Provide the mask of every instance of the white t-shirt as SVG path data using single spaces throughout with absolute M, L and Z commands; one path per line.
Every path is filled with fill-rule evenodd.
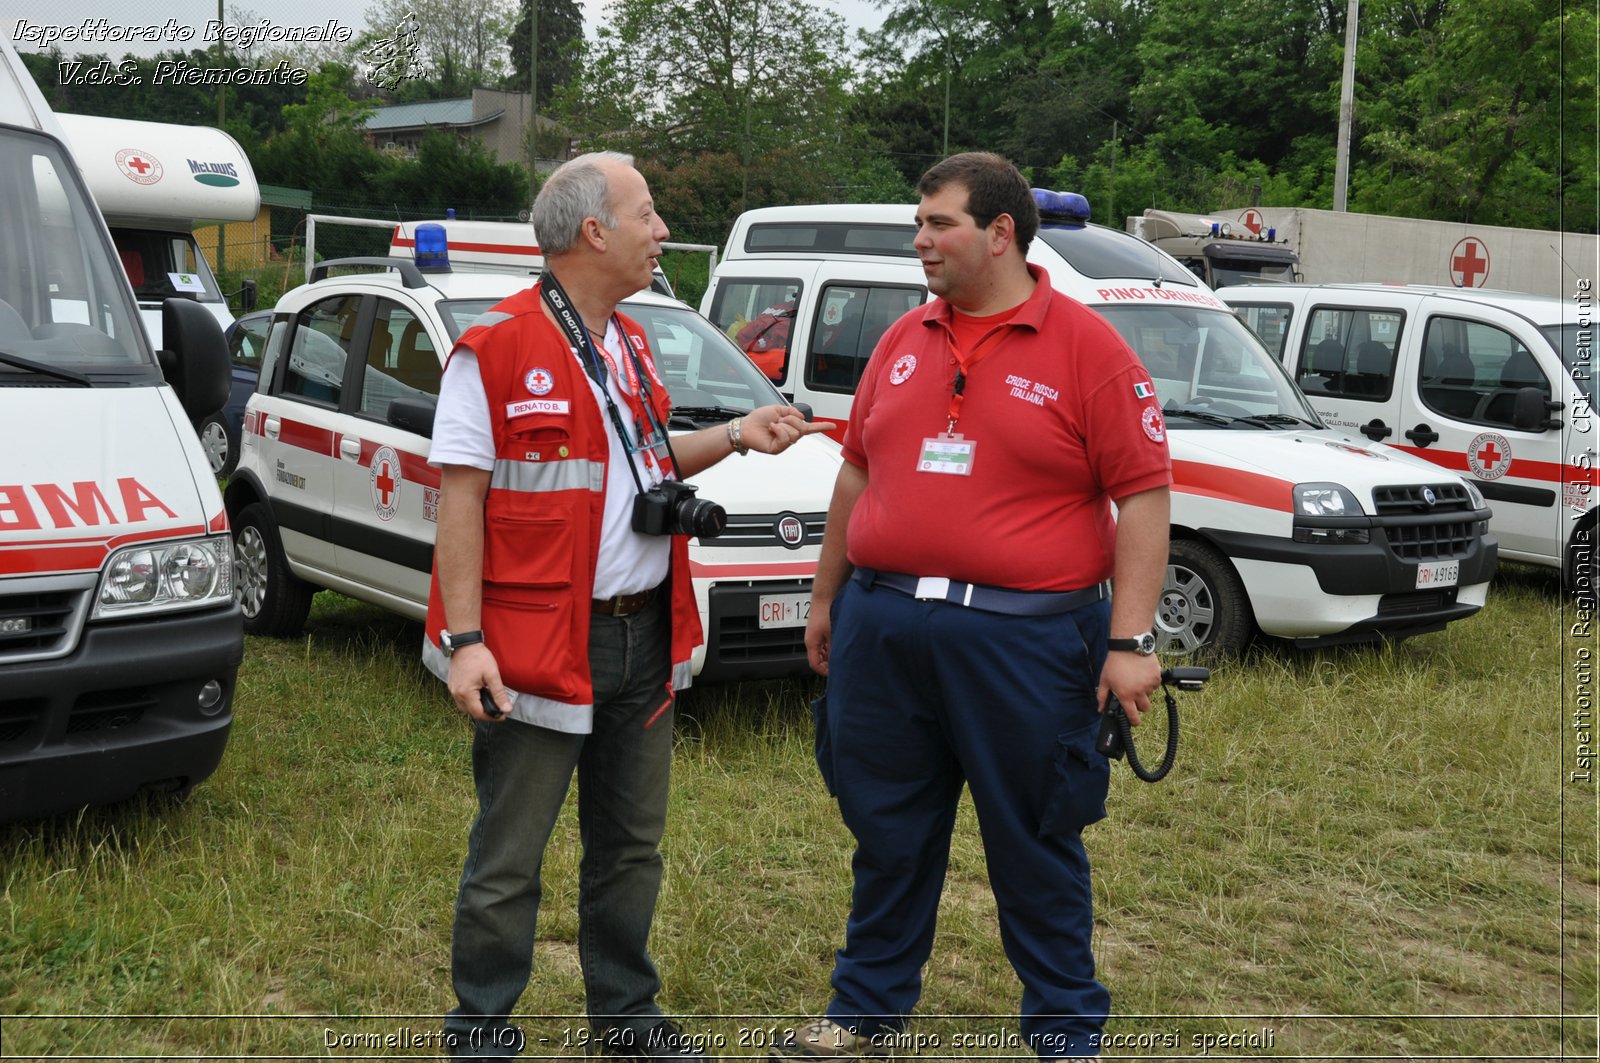
M 597 599 L 641 592 L 660 585 L 667 577 L 670 560 L 670 537 L 641 535 L 631 529 L 632 511 L 638 488 L 628 469 L 629 453 L 620 442 L 599 388 L 574 351 L 573 356 L 599 410 L 609 446 L 605 502 L 593 594 Z M 431 465 L 459 464 L 487 471 L 494 469 L 495 453 L 487 399 L 475 354 L 465 347 L 453 353 L 442 378 L 429 461 Z M 616 373 L 606 372 L 606 383 L 627 431 L 635 441 L 639 430 L 620 391 Z M 613 363 L 622 366 L 622 340 L 614 321 L 608 323 L 604 346 L 611 353 Z M 641 481 L 648 491 L 660 474 L 648 470 L 639 453 L 630 456 Z

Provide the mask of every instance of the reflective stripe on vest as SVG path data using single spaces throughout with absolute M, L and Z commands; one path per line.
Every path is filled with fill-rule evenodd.
M 529 462 L 510 459 L 497 459 L 493 467 L 490 488 L 523 492 L 555 492 L 585 489 L 596 492 L 604 490 L 606 463 L 585 459 L 573 459 L 545 462 Z

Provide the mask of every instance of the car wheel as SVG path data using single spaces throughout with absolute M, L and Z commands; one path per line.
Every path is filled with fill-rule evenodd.
M 289 569 L 276 528 L 264 505 L 254 502 L 242 510 L 234 524 L 234 574 L 235 596 L 243 610 L 245 631 L 249 634 L 282 637 L 298 635 L 306 621 L 314 589 L 294 575 Z
M 219 417 L 213 416 L 205 421 L 199 433 L 202 446 L 213 474 L 219 478 L 230 475 L 237 462 L 237 448 L 230 436 L 226 426 Z
M 1200 654 L 1237 655 L 1245 649 L 1254 631 L 1254 621 L 1242 582 L 1222 552 L 1203 542 L 1179 539 L 1170 544 L 1169 561 L 1157 611 L 1155 631 L 1159 652 L 1173 657 Z

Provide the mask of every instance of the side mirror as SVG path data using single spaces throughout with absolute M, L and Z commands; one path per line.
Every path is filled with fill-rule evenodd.
M 801 414 L 804 420 L 809 423 L 814 421 L 814 411 L 810 404 L 801 402 L 790 402 Z
M 436 411 L 436 403 L 410 397 L 391 401 L 386 417 L 387 422 L 397 428 L 431 439 Z
M 1513 398 L 1512 426 L 1518 430 L 1540 432 L 1559 426 L 1562 422 L 1555 418 L 1550 418 L 1548 414 L 1562 410 L 1562 404 L 1548 399 L 1542 389 L 1535 387 L 1525 387 L 1517 390 Z
M 242 311 L 246 313 L 253 311 L 258 305 L 258 284 L 254 278 L 248 278 L 242 281 L 240 292 L 240 303 Z
M 231 387 L 229 360 L 222 328 L 211 312 L 199 303 L 189 299 L 169 298 L 162 303 L 162 335 L 167 348 L 158 352 L 158 359 L 164 375 L 190 419 L 197 426 L 209 415 L 221 409 L 228 399 Z

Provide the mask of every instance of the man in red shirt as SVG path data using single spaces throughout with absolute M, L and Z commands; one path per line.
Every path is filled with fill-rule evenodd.
M 935 300 L 900 319 L 879 343 L 857 393 L 831 508 L 806 639 L 813 668 L 830 680 L 818 710 L 818 764 L 856 840 L 853 903 L 825 1017 L 793 1032 L 772 1051 L 776 1058 L 873 1056 L 891 1050 L 921 991 L 961 788 L 970 785 L 982 832 L 1006 952 L 1023 985 L 1021 1033 L 1041 1058 L 1095 1056 L 1111 997 L 1094 972 L 1089 864 L 1080 831 L 1103 816 L 1110 767 L 1093 746 L 1108 693 L 1116 695 L 1135 724 L 1160 682 L 1151 629 L 1166 564 L 1171 476 L 1163 422 L 1147 372 L 1107 322 L 1057 291 L 1024 257 L 1040 221 L 1028 184 L 1007 160 L 972 152 L 939 163 L 922 178 L 916 245 Z

